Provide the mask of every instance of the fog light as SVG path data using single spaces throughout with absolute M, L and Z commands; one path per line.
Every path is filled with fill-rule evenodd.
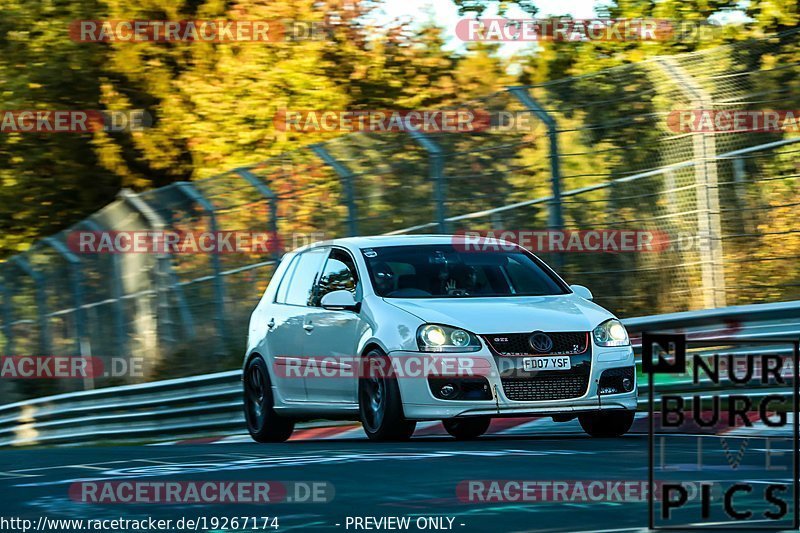
M 456 394 L 456 388 L 451 384 L 447 384 L 443 386 L 442 386 L 440 390 L 440 394 L 445 398 L 448 398 Z
M 631 379 L 629 378 L 624 378 L 622 381 L 622 385 L 625 391 L 628 392 L 632 390 L 633 388 L 633 383 Z

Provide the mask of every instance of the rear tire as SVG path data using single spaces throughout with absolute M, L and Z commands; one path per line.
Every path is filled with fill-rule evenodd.
M 416 422 L 405 420 L 400 393 L 396 378 L 392 376 L 389 370 L 391 369 L 390 359 L 380 349 L 374 349 L 366 354 L 362 368 L 366 369 L 365 376 L 359 379 L 358 393 L 360 418 L 365 432 L 370 440 L 377 441 L 405 441 L 411 437 L 416 427 Z
M 620 437 L 627 433 L 632 426 L 635 416 L 635 411 L 605 411 L 590 413 L 580 414 L 578 418 L 581 426 L 587 434 L 593 437 L 600 438 Z
M 446 419 L 442 421 L 446 431 L 457 440 L 469 440 L 474 439 L 484 434 L 488 429 L 491 422 L 491 417 L 474 417 L 476 418 Z
M 246 366 L 243 383 L 244 387 L 244 409 L 248 430 L 254 441 L 262 443 L 273 443 L 286 441 L 291 435 L 294 429 L 294 421 L 278 415 L 274 410 L 274 403 L 269 375 L 266 363 L 259 355 L 252 358 Z

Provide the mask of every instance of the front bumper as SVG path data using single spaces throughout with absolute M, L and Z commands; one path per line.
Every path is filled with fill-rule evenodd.
M 586 392 L 580 396 L 564 399 L 533 401 L 518 401 L 509 399 L 504 390 L 496 357 L 485 345 L 481 351 L 467 354 L 423 354 L 427 357 L 449 359 L 460 356 L 469 357 L 478 362 L 482 368 L 490 369 L 483 375 L 488 381 L 491 393 L 491 400 L 448 400 L 436 398 L 432 393 L 427 379 L 418 379 L 401 378 L 397 380 L 403 404 L 405 417 L 411 420 L 433 420 L 457 417 L 478 416 L 506 417 L 563 414 L 612 409 L 636 410 L 639 385 L 634 381 L 634 387 L 630 392 L 598 395 L 599 381 L 603 371 L 614 368 L 631 367 L 635 365 L 633 351 L 630 346 L 607 348 L 592 346 L 591 365 Z M 393 359 L 411 357 L 420 358 L 420 352 L 393 351 L 388 354 Z M 521 360 L 522 356 L 500 356 L 500 358 Z

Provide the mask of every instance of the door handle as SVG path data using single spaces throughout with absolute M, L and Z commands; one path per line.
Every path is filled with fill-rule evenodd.
M 271 318 L 269 322 L 267 324 L 268 329 L 272 330 L 275 326 L 275 319 L 273 318 Z
M 310 323 L 306 323 L 303 325 L 303 329 L 308 332 L 310 332 L 314 329 L 314 325 L 313 324 L 309 322 Z

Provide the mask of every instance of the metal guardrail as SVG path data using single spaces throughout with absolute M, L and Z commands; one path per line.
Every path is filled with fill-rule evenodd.
M 237 369 L 213 374 L 49 396 L 0 406 L 0 446 L 46 445 L 104 441 L 131 442 L 151 441 L 163 438 L 188 438 L 210 435 L 241 433 L 245 431 L 242 409 L 241 371 Z M 631 335 L 635 350 L 639 345 L 641 331 L 683 332 L 691 339 L 747 339 L 800 338 L 800 301 L 770 304 L 752 305 L 631 318 L 623 320 Z M 685 383 L 675 383 L 668 387 L 679 394 Z M 646 384 L 640 384 L 640 391 L 646 394 Z
M 238 429 L 242 430 L 240 369 L 213 374 L 141 384 L 107 388 L 45 397 L 0 406 L 0 446 L 36 444 L 67 443 L 104 440 L 131 441 L 169 436 L 190 436 Z

